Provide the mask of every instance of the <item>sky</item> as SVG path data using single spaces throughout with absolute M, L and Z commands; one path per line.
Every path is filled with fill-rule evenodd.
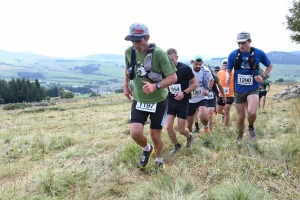
M 123 39 L 129 32 L 129 27 L 132 23 L 141 22 L 148 26 L 150 34 L 150 41 L 165 50 L 172 47 L 176 49 L 180 58 L 193 56 L 197 54 L 202 54 L 205 60 L 214 57 L 227 57 L 232 50 L 237 48 L 236 38 L 237 34 L 243 31 L 251 32 L 252 45 L 266 52 L 275 51 L 300 51 L 300 45 L 291 42 L 289 37 L 290 33 L 284 24 L 286 15 L 292 4 L 292 0 L 181 0 L 154 0 L 150 1 L 130 0 L 0 0 L 0 49 L 15 52 L 28 51 L 43 55 L 66 58 L 79 57 L 87 55 L 94 55 L 103 53 L 123 55 L 127 47 L 132 43 Z

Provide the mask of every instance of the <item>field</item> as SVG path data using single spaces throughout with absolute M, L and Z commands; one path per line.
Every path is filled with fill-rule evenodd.
M 300 193 L 299 181 L 300 175 L 300 156 L 299 121 L 300 99 L 286 100 L 272 100 L 272 95 L 283 90 L 287 86 L 279 85 L 271 85 L 271 92 L 267 94 L 266 114 L 259 110 L 255 127 L 259 137 L 258 142 L 251 142 L 247 133 L 240 145 L 236 145 L 236 128 L 235 123 L 237 116 L 234 107 L 231 113 L 231 126 L 225 128 L 221 123 L 221 116 L 214 116 L 215 126 L 213 132 L 207 135 L 202 132 L 195 134 L 195 139 L 191 148 L 184 149 L 177 155 L 170 157 L 168 153 L 173 147 L 164 128 L 162 136 L 165 144 L 164 155 L 166 170 L 155 176 L 151 176 L 154 166 L 154 157 L 150 165 L 144 170 L 139 169 L 139 159 L 141 155 L 141 148 L 134 143 L 129 134 L 129 118 L 130 102 L 122 95 L 111 94 L 95 99 L 79 99 L 57 102 L 53 105 L 43 108 L 28 108 L 24 110 L 7 111 L 1 109 L 0 116 L 0 199 L 135 199 L 268 199 L 300 199 Z M 144 133 L 149 139 L 149 125 L 145 125 Z M 185 139 L 177 134 L 179 140 L 182 144 Z

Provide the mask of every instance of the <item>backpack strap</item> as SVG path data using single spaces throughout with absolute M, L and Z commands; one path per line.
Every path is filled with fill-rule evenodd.
M 131 57 L 130 66 L 132 69 L 135 74 L 136 59 L 136 55 L 134 46 L 132 46 L 131 53 Z M 146 55 L 149 53 L 153 53 L 156 45 L 155 43 L 150 43 L 149 47 L 147 51 Z
M 134 46 L 132 46 L 131 53 L 131 57 L 130 66 L 132 69 L 135 77 L 135 71 L 136 59 L 136 55 Z

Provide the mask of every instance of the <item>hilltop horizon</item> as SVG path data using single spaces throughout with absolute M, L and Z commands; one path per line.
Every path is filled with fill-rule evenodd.
M 100 53 L 84 55 L 72 57 L 54 56 L 42 54 L 28 50 L 24 50 L 16 52 L 14 51 L 9 51 L 1 49 L 0 50 L 0 59 L 2 58 L 6 58 L 7 55 L 9 57 L 7 58 L 12 58 L 12 56 L 21 56 L 19 57 L 14 57 L 17 59 L 24 58 L 25 55 L 29 56 L 37 56 L 47 58 L 47 57 L 50 58 L 71 59 L 75 59 L 88 57 L 92 57 L 102 55 L 112 55 L 125 57 L 124 56 L 123 54 L 113 53 Z M 226 55 L 208 55 L 202 54 L 205 61 L 206 60 L 210 60 L 223 59 L 227 57 Z M 179 53 L 179 60 L 189 61 L 190 60 L 195 56 L 193 55 L 180 55 Z M 292 53 L 296 55 L 300 56 L 300 51 L 279 51 L 273 50 L 275 51 L 265 52 L 267 54 L 273 52 L 281 52 Z M 228 55 L 230 53 L 229 51 Z

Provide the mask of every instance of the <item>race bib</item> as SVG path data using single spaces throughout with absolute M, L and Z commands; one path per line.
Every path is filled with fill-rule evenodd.
M 171 84 L 173 85 L 169 86 L 169 91 L 173 94 L 177 94 L 175 93 L 181 92 L 181 84 Z
M 227 94 L 229 94 L 229 88 L 227 87 L 223 87 L 224 92 L 225 96 Z
M 201 90 L 202 89 L 198 88 L 192 92 L 192 98 L 196 98 L 200 96 L 201 94 L 202 96 Z
M 208 99 L 214 99 L 214 95 L 213 92 L 209 92 L 208 97 Z
M 138 110 L 149 112 L 155 113 L 157 105 L 157 103 L 153 104 L 149 104 L 140 102 L 137 102 L 136 107 L 137 111 Z
M 237 83 L 241 85 L 253 85 L 253 76 L 251 75 L 244 75 L 238 74 L 238 81 Z

